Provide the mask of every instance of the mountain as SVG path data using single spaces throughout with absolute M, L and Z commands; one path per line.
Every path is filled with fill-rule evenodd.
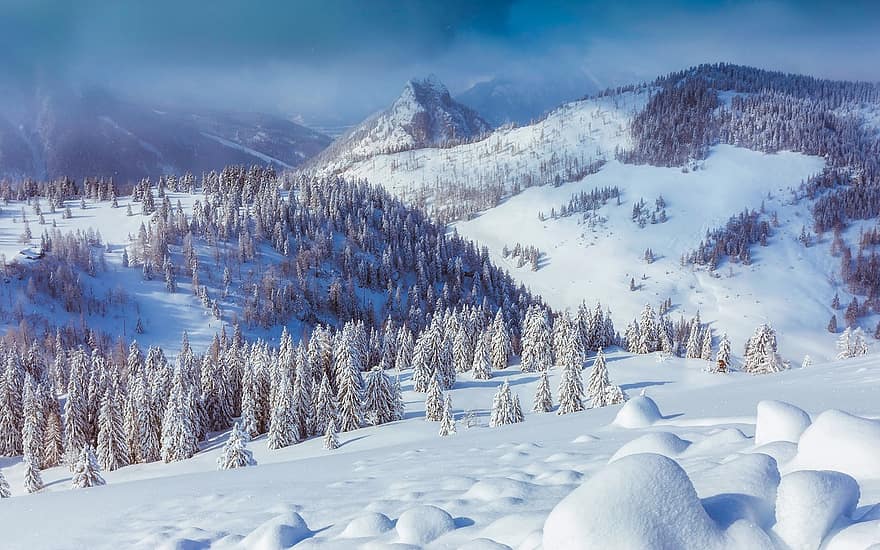
M 564 103 L 589 95 L 597 91 L 595 85 L 587 79 L 572 76 L 564 78 L 557 78 L 545 80 L 537 78 L 519 79 L 511 77 L 497 77 L 487 81 L 477 83 L 455 96 L 458 101 L 474 109 L 495 127 L 510 123 L 524 125 L 540 118 L 548 112 Z
M 311 167 L 317 167 L 325 171 L 338 171 L 358 161 L 378 155 L 427 147 L 442 146 L 469 141 L 485 134 L 491 130 L 491 126 L 475 111 L 454 100 L 446 87 L 434 75 L 421 80 L 415 79 L 407 82 L 400 96 L 386 109 L 372 116 L 343 135 L 321 154 L 307 164 Z
M 293 168 L 323 149 L 332 140 L 324 135 L 279 117 L 253 113 L 203 112 L 164 108 L 121 99 L 102 91 L 74 92 L 66 89 L 40 92 L 29 98 L 12 113 L 7 109 L 0 113 L 0 177 L 48 179 L 64 176 L 80 179 L 93 176 L 111 176 L 121 183 L 166 174 L 190 172 L 196 174 L 220 168 L 228 164 L 273 165 L 278 169 Z

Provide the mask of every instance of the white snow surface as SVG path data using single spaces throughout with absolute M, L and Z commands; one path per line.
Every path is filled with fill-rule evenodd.
M 402 421 L 340 434 L 340 448 L 325 452 L 318 437 L 278 451 L 267 451 L 264 435 L 249 443 L 258 466 L 216 472 L 215 460 L 228 434 L 213 433 L 196 456 L 183 462 L 140 464 L 105 473 L 106 487 L 70 490 L 70 471 L 64 466 L 42 471 L 47 487 L 39 494 L 23 496 L 23 466 L 19 458 L 0 458 L 0 466 L 15 496 L 0 501 L 5 546 L 12 548 L 331 548 L 521 549 L 595 548 L 586 542 L 602 536 L 601 548 L 779 548 L 793 547 L 865 548 L 880 541 L 880 480 L 872 475 L 876 459 L 873 435 L 880 362 L 870 356 L 764 376 L 708 374 L 703 361 L 671 359 L 658 364 L 651 357 L 608 351 L 609 376 L 629 393 L 647 387 L 663 416 L 645 427 L 624 428 L 615 424 L 621 405 L 563 415 L 526 412 L 524 423 L 494 429 L 487 426 L 488 408 L 498 384 L 507 379 L 524 404 L 529 403 L 539 381 L 535 373 L 520 373 L 516 367 L 494 372 L 491 381 L 474 381 L 464 373 L 451 391 L 459 433 L 441 439 L 437 422 L 424 422 L 423 395 L 412 392 L 408 371 L 400 376 L 408 412 Z M 815 421 L 796 442 L 754 445 L 758 403 L 773 398 L 812 413 Z M 663 456 L 639 451 L 608 463 L 611 456 L 651 440 L 693 442 Z M 798 458 L 790 465 L 763 451 L 777 445 L 797 446 Z M 821 442 L 829 449 L 820 462 L 803 462 Z M 467 429 L 461 421 L 466 410 L 474 413 L 478 425 Z M 561 371 L 552 369 L 551 385 L 555 391 Z
M 755 437 L 755 445 L 762 445 L 778 441 L 797 442 L 803 432 L 810 426 L 811 422 L 809 415 L 804 411 L 790 404 L 771 400 L 758 402 L 757 411 L 757 417 Z

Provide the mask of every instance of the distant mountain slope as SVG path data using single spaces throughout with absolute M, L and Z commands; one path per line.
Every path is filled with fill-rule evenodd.
M 525 80 L 506 77 L 498 77 L 474 85 L 456 96 L 457 100 L 474 109 L 495 127 L 510 123 L 524 125 L 540 118 L 548 112 L 564 103 L 584 97 L 597 91 L 596 87 L 584 78 L 573 78 L 547 80 L 535 79 Z
M 434 76 L 421 80 L 411 80 L 405 86 L 401 94 L 389 108 L 372 116 L 342 136 L 309 164 L 329 172 L 339 171 L 358 161 L 378 155 L 471 140 L 489 132 L 492 127 L 477 112 L 453 100 L 447 88 Z
M 75 93 L 64 90 L 41 94 L 15 113 L 0 113 L 0 177 L 50 179 L 64 175 L 80 179 L 93 176 L 113 176 L 119 184 L 164 174 L 190 172 L 195 174 L 221 168 L 228 164 L 270 164 L 279 169 L 295 167 L 331 143 L 329 137 L 284 119 L 267 115 L 215 112 L 192 113 L 180 110 L 167 110 L 122 100 L 104 92 Z

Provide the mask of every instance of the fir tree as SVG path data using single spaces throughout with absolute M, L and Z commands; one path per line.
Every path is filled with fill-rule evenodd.
M 87 445 L 81 449 L 78 459 L 74 467 L 74 474 L 71 481 L 74 488 L 87 488 L 97 486 L 104 485 L 105 481 L 101 475 L 92 447 Z
M 399 388 L 391 380 L 380 367 L 374 367 L 367 377 L 364 395 L 364 417 L 370 425 L 377 425 L 402 419 L 400 413 L 402 409 L 402 399 L 399 392 Z
M 701 351 L 700 358 L 707 361 L 711 361 L 712 355 L 712 338 L 711 329 L 707 326 L 703 333 Z
M 11 497 L 11 492 L 9 484 L 1 470 L 0 473 L 0 498 L 7 498 Z
M 432 379 L 427 392 L 425 404 L 425 419 L 428 421 L 441 421 L 443 413 L 443 396 L 436 376 L 432 378 Z
M 42 465 L 42 456 L 45 445 L 44 438 L 44 430 L 45 422 L 42 404 L 38 400 L 37 389 L 32 376 L 28 375 L 25 385 L 23 404 L 23 412 L 24 416 L 22 438 L 24 455 L 29 457 L 33 467 L 40 469 Z
M 472 375 L 475 380 L 487 380 L 491 378 L 491 369 L 490 358 L 487 347 L 487 342 L 489 338 L 489 333 L 484 333 L 477 336 L 474 354 L 474 361 L 472 369 Z
M 711 372 L 720 373 L 727 373 L 730 362 L 730 355 L 731 351 L 730 342 L 727 333 L 723 333 L 719 343 L 714 370 Z
M 98 461 L 104 471 L 113 471 L 129 464 L 129 454 L 125 439 L 123 418 L 117 393 L 112 387 L 108 387 L 102 400 L 98 420 Z
M 24 488 L 27 493 L 34 493 L 43 489 L 44 485 L 39 469 L 30 455 L 26 455 L 24 459 L 25 466 L 24 483 Z
M 354 430 L 359 428 L 363 422 L 363 407 L 361 395 L 361 390 L 358 383 L 358 372 L 351 368 L 344 368 L 340 376 L 338 395 L 338 418 L 341 431 L 345 432 Z
M 746 344 L 745 363 L 742 370 L 751 374 L 766 374 L 779 372 L 785 368 L 777 352 L 777 345 L 775 332 L 768 324 L 763 324 L 756 329 L 754 334 Z
M 597 353 L 590 375 L 587 391 L 591 400 L 592 407 L 595 408 L 622 403 L 625 399 L 622 390 L 617 386 L 611 383 L 605 357 L 601 349 Z
M 583 384 L 580 366 L 570 364 L 564 366 L 558 390 L 559 402 L 557 413 L 561 415 L 577 412 L 584 410 L 583 400 L 584 396 Z
M 456 428 L 452 412 L 451 397 L 447 392 L 444 399 L 442 416 L 440 420 L 440 428 L 439 435 L 443 437 L 456 433 Z
M 837 321 L 836 314 L 833 314 L 830 319 L 828 324 L 827 327 L 828 332 L 833 333 L 831 334 L 837 333 L 838 329 L 838 325 Z
M 218 469 L 221 470 L 250 466 L 255 464 L 251 451 L 247 449 L 246 444 L 250 437 L 241 429 L 240 423 L 236 422 L 231 429 L 229 437 L 223 449 L 222 453 L 217 459 Z
M 323 444 L 324 449 L 329 450 L 334 450 L 338 448 L 339 444 L 335 420 L 331 417 L 328 422 L 324 433 Z
M 553 406 L 551 390 L 550 389 L 549 377 L 546 370 L 541 372 L 539 381 L 534 398 L 533 411 L 536 412 L 550 412 Z
M 516 416 L 515 405 L 510 391 L 509 382 L 505 380 L 499 388 L 493 399 L 493 404 L 489 422 L 489 427 L 496 427 L 516 422 Z
M 812 364 L 812 360 L 809 354 L 805 355 L 801 366 L 803 368 L 809 368 Z
M 512 347 L 507 325 L 499 308 L 492 324 L 492 333 L 491 346 L 489 352 L 493 370 L 502 370 L 507 368 L 510 357 L 512 353 Z

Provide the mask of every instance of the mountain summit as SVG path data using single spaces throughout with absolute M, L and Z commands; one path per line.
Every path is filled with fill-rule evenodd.
M 445 85 L 432 75 L 424 79 L 414 79 L 407 82 L 398 98 L 386 109 L 373 115 L 341 137 L 310 164 L 317 167 L 327 167 L 332 170 L 341 169 L 353 162 L 377 155 L 425 147 L 441 146 L 473 139 L 490 131 L 492 127 L 476 111 L 454 100 Z

